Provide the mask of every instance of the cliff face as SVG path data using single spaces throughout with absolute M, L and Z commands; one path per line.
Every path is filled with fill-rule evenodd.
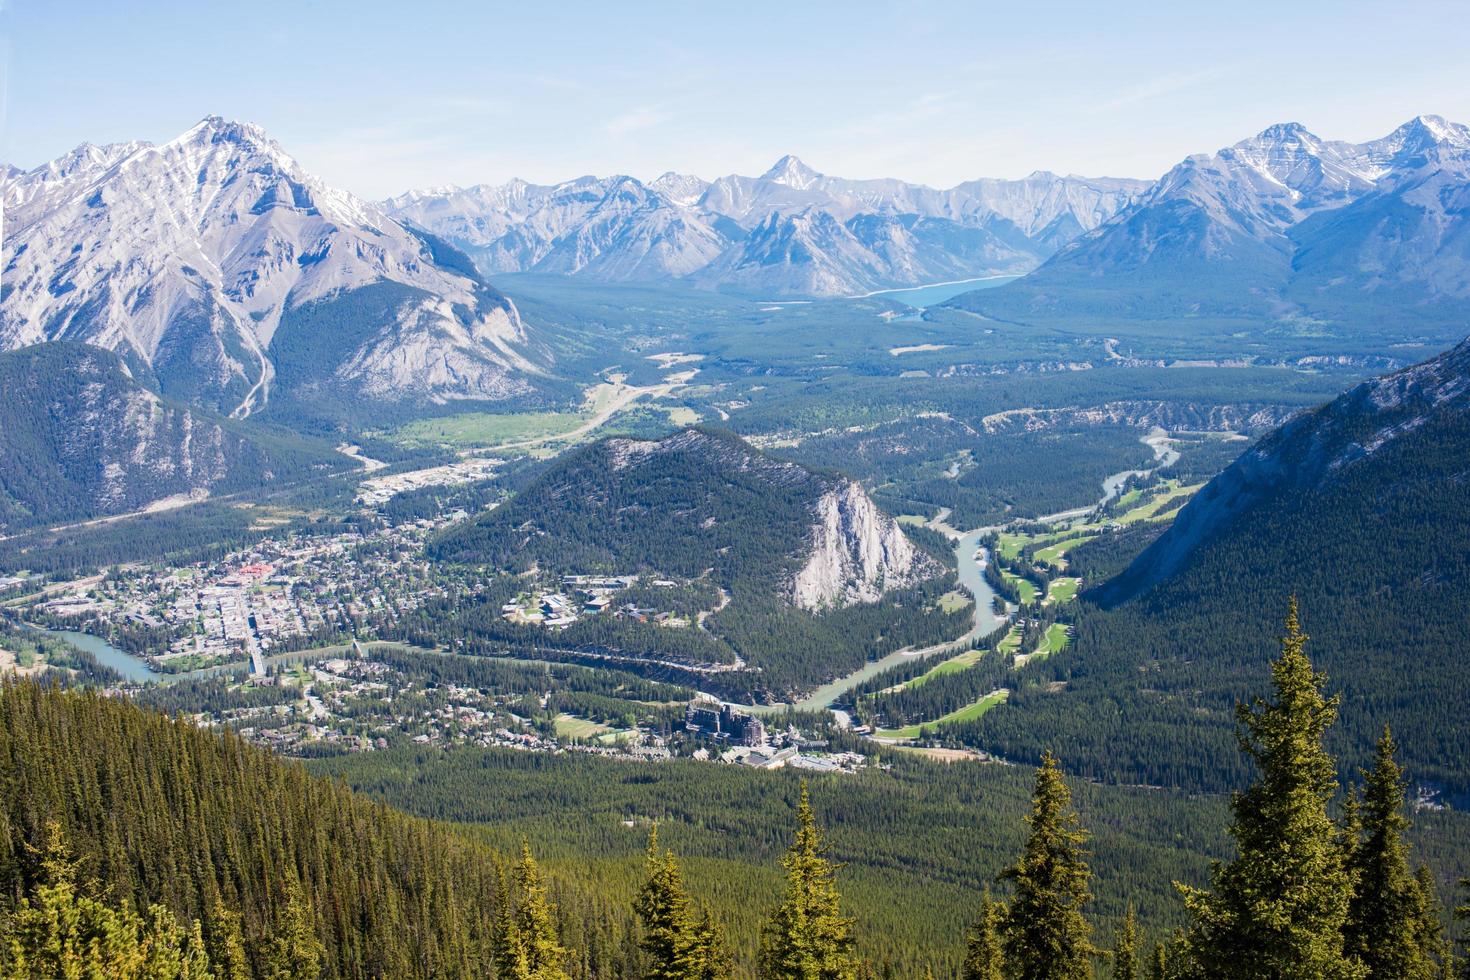
M 855 481 L 825 492 L 814 506 L 817 521 L 813 530 L 811 554 L 795 577 L 790 598 L 796 606 L 813 611 L 836 606 L 877 601 L 886 590 L 910 586 L 939 572 L 937 563 L 914 547 L 893 519 L 881 511 Z

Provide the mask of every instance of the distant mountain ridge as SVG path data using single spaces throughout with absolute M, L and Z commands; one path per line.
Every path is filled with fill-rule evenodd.
M 484 283 L 472 265 L 448 244 L 407 228 L 375 206 L 326 185 L 305 171 L 258 127 L 210 116 L 168 144 L 83 145 L 47 165 L 4 177 L 4 287 L 0 294 L 0 350 L 60 339 L 84 341 L 119 352 L 132 368 L 155 375 L 165 392 L 243 417 L 265 408 L 288 376 L 300 397 L 343 395 L 385 402 L 503 399 L 529 390 L 539 370 L 540 353 L 511 302 Z M 359 319 L 347 311 L 368 299 L 378 320 L 343 330 L 322 312 L 330 306 L 345 312 L 336 320 Z M 308 309 L 316 336 L 301 338 L 292 324 Z
M 1000 289 L 957 297 L 952 305 L 1002 319 L 1015 320 L 1082 313 L 1147 318 L 1211 315 L 1279 317 L 1340 308 L 1356 303 L 1405 304 L 1418 309 L 1470 299 L 1470 129 L 1435 116 L 1419 116 L 1380 139 L 1360 144 L 1323 140 L 1296 123 L 1280 124 L 1211 155 L 1192 155 L 1168 172 L 1132 205 L 1067 244 L 1028 277 Z
M 785 294 L 844 295 L 946 279 L 1027 272 L 1066 241 L 1109 218 L 1147 186 L 1147 181 L 1070 177 L 1038 172 L 1022 180 L 976 179 L 945 191 L 892 179 L 852 180 L 825 175 L 788 154 L 759 177 L 728 175 L 712 181 L 671 172 L 645 183 L 629 176 L 583 177 L 552 186 L 521 182 L 407 193 L 383 203 L 389 214 L 451 240 L 471 253 L 486 272 L 541 272 L 616 281 L 683 279 L 704 287 Z

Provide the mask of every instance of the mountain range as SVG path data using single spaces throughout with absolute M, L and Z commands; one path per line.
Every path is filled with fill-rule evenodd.
M 0 169 L 6 222 L 0 288 L 0 351 L 57 340 L 86 342 L 118 352 L 136 380 L 171 399 L 242 418 L 266 409 L 280 417 L 383 418 L 469 402 L 530 402 L 562 391 L 553 343 L 483 277 L 502 272 L 534 272 L 610 282 L 676 282 L 751 295 L 841 296 L 915 284 L 1027 272 L 1017 283 L 958 296 L 951 305 L 995 319 L 1029 321 L 1082 316 L 1179 319 L 1219 316 L 1308 324 L 1323 319 L 1362 323 L 1418 317 L 1459 324 L 1470 307 L 1470 129 L 1422 115 L 1379 140 L 1358 144 L 1322 140 L 1295 123 L 1278 125 L 1215 154 L 1190 157 L 1156 182 L 1034 174 L 1022 180 L 976 179 L 942 190 L 892 179 L 854 180 L 825 175 L 787 155 L 760 177 L 585 177 L 555 185 L 512 183 L 411 193 L 374 205 L 314 178 L 258 127 L 210 116 L 172 142 L 84 145 L 34 170 Z
M 166 144 L 128 143 L 81 147 L 30 172 L 7 171 L 3 185 L 6 237 L 0 307 L 0 350 L 55 340 L 83 341 L 116 351 L 136 374 L 155 378 L 162 391 L 242 418 L 263 409 L 277 393 L 300 399 L 344 396 L 387 402 L 446 402 L 462 399 L 499 400 L 527 392 L 539 371 L 537 349 L 512 303 L 485 283 L 464 256 L 426 233 L 410 229 L 380 210 L 309 175 L 258 127 L 211 116 Z
M 645 183 L 629 176 L 583 177 L 552 186 L 522 182 L 406 193 L 383 203 L 387 211 L 410 225 L 423 227 L 467 250 L 487 273 L 532 272 L 582 276 L 605 281 L 685 279 L 698 286 L 761 293 L 835 296 L 950 279 L 1026 272 L 1070 239 L 1110 218 L 1147 187 L 1146 181 L 1035 174 L 1021 180 L 977 179 L 943 191 L 894 179 L 854 180 L 824 175 L 788 154 L 759 177 L 731 175 L 712 181 L 671 172 Z
M 997 318 L 1015 320 L 1087 314 L 1159 319 L 1212 315 L 1278 318 L 1344 311 L 1362 303 L 1418 311 L 1462 309 L 1470 294 L 1470 129 L 1435 116 L 1419 116 L 1380 139 L 1358 144 L 1320 139 L 1297 123 L 1276 125 L 1215 154 L 1191 156 L 1172 169 L 1126 209 L 1068 243 L 1026 278 L 995 290 L 958 296 L 951 305 Z

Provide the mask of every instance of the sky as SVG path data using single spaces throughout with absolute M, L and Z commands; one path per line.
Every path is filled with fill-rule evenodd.
M 360 195 L 376 199 L 414 188 L 523 179 L 549 183 L 591 173 L 652 178 L 670 169 L 711 178 L 729 173 L 758 174 L 791 152 L 819 171 L 853 178 L 891 176 L 942 187 L 980 176 L 1017 177 L 1036 171 L 1153 178 L 1190 153 L 1214 151 L 1277 122 L 1298 121 L 1323 137 L 1364 141 L 1424 112 L 1470 123 L 1470 2 L 1359 3 L 1306 0 L 1152 3 L 824 2 L 448 2 L 444 0 L 0 0 L 0 160 L 29 169 L 85 141 L 168 140 L 210 113 L 260 123 L 309 170 Z

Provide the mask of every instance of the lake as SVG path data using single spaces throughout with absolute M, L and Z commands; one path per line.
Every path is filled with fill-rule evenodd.
M 1013 281 L 1020 276 L 991 276 L 899 289 L 881 291 L 869 295 L 890 299 L 920 309 L 941 303 L 966 292 L 997 287 Z

